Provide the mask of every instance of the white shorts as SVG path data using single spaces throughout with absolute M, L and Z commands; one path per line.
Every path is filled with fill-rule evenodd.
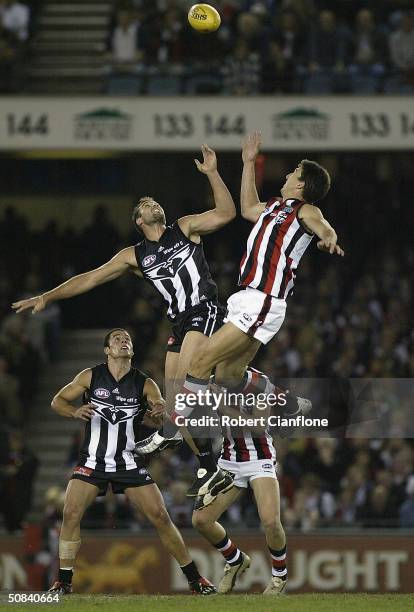
M 275 298 L 255 289 L 249 287 L 230 296 L 227 303 L 228 312 L 224 321 L 232 323 L 242 331 L 251 336 L 257 339 L 264 344 L 268 343 L 280 329 L 284 321 L 286 310 L 286 300 Z
M 277 479 L 275 467 L 271 459 L 264 459 L 240 462 L 224 460 L 220 458 L 218 462 L 219 467 L 235 475 L 234 478 L 234 485 L 240 488 L 247 488 L 249 483 L 258 478 L 268 478 Z

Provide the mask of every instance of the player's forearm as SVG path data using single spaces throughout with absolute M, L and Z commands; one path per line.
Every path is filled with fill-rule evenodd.
M 235 218 L 236 212 L 234 201 L 227 187 L 217 171 L 207 174 L 208 179 L 213 192 L 216 211 L 221 216 L 229 221 Z
M 61 416 L 73 418 L 76 411 L 76 407 L 72 406 L 69 402 L 58 396 L 55 396 L 52 401 L 51 406 L 54 411 Z
M 255 161 L 247 161 L 249 162 L 244 162 L 242 175 L 240 200 L 241 198 L 241 212 L 243 217 L 248 216 L 252 209 L 261 203 L 256 189 L 255 176 Z
M 47 304 L 48 303 L 69 298 L 89 291 L 99 284 L 92 272 L 87 272 L 76 276 L 63 283 L 57 287 L 42 294 Z

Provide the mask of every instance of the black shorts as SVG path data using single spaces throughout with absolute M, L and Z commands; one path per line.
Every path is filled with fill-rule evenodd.
M 110 483 L 114 494 L 123 494 L 126 488 L 138 487 L 154 483 L 149 473 L 145 467 L 138 467 L 134 469 L 115 472 L 106 472 L 89 468 L 83 466 L 79 466 L 74 468 L 71 478 L 81 480 L 90 484 L 94 485 L 99 488 L 98 496 L 105 496 L 108 486 Z
M 178 315 L 173 324 L 172 332 L 168 340 L 166 350 L 172 352 L 180 353 L 182 343 L 187 332 L 192 331 L 197 331 L 209 337 L 223 326 L 224 320 L 226 313 L 226 308 L 215 300 L 203 301 L 198 305 L 193 307 Z

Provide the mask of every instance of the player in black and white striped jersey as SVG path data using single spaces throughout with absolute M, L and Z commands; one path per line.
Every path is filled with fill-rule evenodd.
M 85 511 L 98 495 L 105 495 L 109 484 L 115 494 L 124 493 L 132 506 L 145 515 L 156 529 L 161 540 L 168 551 L 178 562 L 189 583 L 191 592 L 195 594 L 208 595 L 216 592 L 214 585 L 200 575 L 188 552 L 180 533 L 170 519 L 160 492 L 143 462 L 133 456 L 132 451 L 139 436 L 140 425 L 148 413 L 156 425 L 165 410 L 165 403 L 155 382 L 143 373 L 131 366 L 133 351 L 132 341 L 127 331 L 121 328 L 116 328 L 107 334 L 104 340 L 104 350 L 107 362 L 81 372 L 55 395 L 52 402 L 53 409 L 60 415 L 85 421 L 85 434 L 78 463 L 74 470 L 66 491 L 62 526 L 59 541 L 59 576 L 49 591 L 68 595 L 72 590 L 72 577 L 76 556 L 81 544 L 80 533 L 80 522 Z M 71 403 L 83 396 L 85 402 L 79 409 Z
M 137 245 L 123 249 L 108 262 L 96 269 L 74 277 L 57 287 L 38 296 L 16 302 L 11 306 L 18 313 L 30 307 L 34 313 L 41 311 L 48 303 L 84 293 L 99 285 L 115 279 L 129 271 L 151 283 L 164 299 L 168 308 L 167 315 L 173 326 L 171 335 L 168 342 L 165 369 L 165 380 L 170 382 L 166 392 L 173 392 L 171 383 L 183 381 L 193 358 L 210 336 L 222 326 L 226 309 L 218 303 L 217 288 L 212 278 L 204 255 L 201 236 L 218 230 L 231 221 L 237 214 L 232 197 L 218 172 L 216 153 L 206 145 L 202 145 L 203 161 L 195 160 L 198 170 L 207 176 L 213 192 L 215 208 L 202 213 L 182 217 L 171 225 L 167 225 L 164 211 L 160 204 L 150 197 L 141 198 L 133 212 L 134 226 L 138 228 L 143 237 Z M 220 491 L 231 485 L 231 479 L 216 467 L 210 440 L 206 440 L 199 455 L 200 466 L 207 476 L 207 487 Z M 171 445 L 183 439 L 178 431 L 175 439 L 166 443 Z

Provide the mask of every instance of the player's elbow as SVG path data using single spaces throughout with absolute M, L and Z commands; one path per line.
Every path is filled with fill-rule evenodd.
M 257 214 L 252 211 L 248 209 L 242 209 L 241 214 L 242 218 L 250 222 L 256 223 L 258 217 Z

